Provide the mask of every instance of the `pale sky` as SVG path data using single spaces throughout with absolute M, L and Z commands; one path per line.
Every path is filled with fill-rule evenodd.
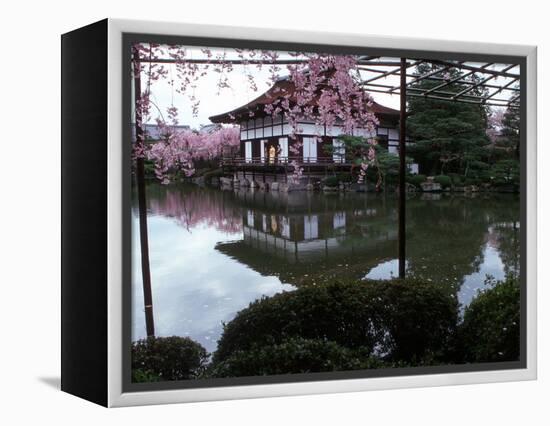
M 195 90 L 195 96 L 201 100 L 197 117 L 192 117 L 191 102 L 187 96 L 176 93 L 166 81 L 155 82 L 152 90 L 153 100 L 164 113 L 172 103 L 178 108 L 180 124 L 188 124 L 193 128 L 197 128 L 202 124 L 210 124 L 209 116 L 215 115 L 226 112 L 243 105 L 265 92 L 271 85 L 269 81 L 269 74 L 267 70 L 258 71 L 254 70 L 253 74 L 259 91 L 254 92 L 249 86 L 241 66 L 236 66 L 234 70 L 228 75 L 231 88 L 222 90 L 218 95 L 216 85 L 218 75 L 210 73 L 200 79 Z M 374 100 L 379 103 L 399 110 L 399 96 L 382 94 L 372 93 Z
M 210 69 L 204 77 L 199 78 L 194 94 L 200 101 L 198 116 L 194 117 L 191 108 L 191 102 L 188 97 L 191 92 L 190 88 L 185 96 L 179 93 L 168 84 L 168 80 L 173 77 L 177 81 L 175 65 L 166 65 L 170 73 L 168 79 L 157 81 L 153 84 L 152 93 L 152 100 L 161 110 L 165 114 L 167 108 L 173 104 L 179 111 L 179 125 L 189 125 L 197 130 L 201 124 L 210 124 L 209 116 L 226 112 L 243 105 L 265 92 L 271 85 L 269 78 L 269 70 L 267 66 L 260 70 L 254 65 L 234 65 L 233 71 L 226 73 L 231 88 L 222 89 L 219 94 L 216 83 L 220 75 Z M 392 95 L 377 93 L 370 93 L 374 100 L 383 105 L 399 110 L 399 95 Z M 399 85 L 399 76 L 391 76 L 386 78 L 378 80 L 377 83 L 384 84 Z M 253 75 L 258 88 L 256 92 L 250 88 L 247 79 L 248 74 Z M 189 48 L 189 57 L 201 55 L 200 51 L 196 48 Z M 279 73 L 281 76 L 287 73 L 286 66 L 283 65 Z M 498 77 L 491 82 L 495 84 L 502 84 Z M 153 110 L 153 122 L 157 112 Z
M 152 87 L 152 100 L 165 115 L 167 108 L 173 104 L 179 111 L 179 124 L 186 124 L 198 129 L 201 124 L 210 124 L 208 117 L 229 111 L 245 104 L 264 93 L 271 85 L 268 65 L 260 70 L 254 65 L 234 65 L 233 71 L 226 73 L 231 88 L 223 89 L 219 94 L 216 84 L 220 75 L 210 69 L 206 76 L 200 78 L 194 92 L 195 96 L 201 100 L 197 117 L 192 116 L 191 103 L 188 97 L 192 90 L 189 90 L 185 96 L 176 92 L 168 82 L 172 77 L 177 81 L 175 65 L 165 65 L 170 73 L 167 79 L 155 82 Z M 372 93 L 374 100 L 383 105 L 394 108 L 399 110 L 399 96 L 382 94 Z M 201 53 L 199 48 L 188 47 L 189 58 L 204 57 Z M 247 80 L 247 74 L 253 75 L 258 89 L 255 93 L 251 88 Z M 287 74 L 286 66 L 282 65 L 279 75 L 283 76 Z M 289 58 L 289 56 L 281 53 L 280 59 Z M 394 84 L 394 80 L 390 77 L 386 82 L 390 81 Z M 156 111 L 153 110 L 153 121 L 156 116 Z M 214 54 L 220 50 L 212 49 Z

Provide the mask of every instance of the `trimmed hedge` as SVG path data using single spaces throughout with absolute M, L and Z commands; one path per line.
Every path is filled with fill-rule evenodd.
M 216 377 L 232 377 L 303 373 L 340 371 L 375 368 L 380 368 L 386 366 L 384 362 L 376 358 L 363 356 L 360 350 L 351 350 L 343 347 L 332 341 L 317 339 L 289 338 L 278 344 L 267 346 L 255 346 L 246 351 L 239 350 L 233 353 L 226 359 L 214 365 L 209 372 L 209 376 Z
M 520 339 L 520 287 L 516 279 L 509 278 L 503 282 L 493 283 L 490 288 L 480 292 L 477 296 L 465 310 L 463 323 L 460 328 L 460 332 L 464 348 L 466 361 L 474 362 L 514 361 L 519 359 Z
M 137 341 L 132 344 L 132 362 L 133 380 L 138 381 L 151 381 L 150 378 L 154 378 L 154 381 L 163 380 L 180 380 L 196 378 L 203 372 L 208 359 L 208 353 L 200 344 L 186 337 L 181 337 L 174 336 L 170 337 L 150 337 Z
M 434 182 L 439 183 L 443 189 L 449 188 L 452 186 L 452 182 L 451 177 L 450 177 L 446 175 L 438 175 L 434 177 Z
M 474 177 L 466 177 L 464 181 L 464 185 L 469 186 L 473 185 L 478 186 L 480 186 L 483 182 L 480 178 Z
M 145 370 L 138 368 L 132 370 L 132 382 L 135 383 L 143 383 L 156 382 L 161 381 L 161 378 L 156 374 L 149 370 Z
M 253 302 L 226 325 L 210 365 L 206 350 L 199 344 L 188 338 L 176 337 L 152 337 L 135 342 L 132 347 L 132 382 L 152 382 L 164 380 L 180 380 L 210 377 L 229 377 L 340 371 L 363 369 L 485 362 L 512 361 L 519 359 L 520 289 L 517 279 L 509 278 L 503 282 L 491 282 L 485 290 L 480 292 L 465 309 L 462 323 L 458 314 L 458 303 L 455 295 L 450 293 L 446 285 L 409 278 L 405 280 L 338 282 L 317 286 L 307 286 Z
M 464 176 L 457 173 L 449 173 L 448 175 L 450 178 L 453 186 L 463 186 L 464 184 Z
M 407 177 L 407 182 L 411 184 L 416 186 L 416 187 L 420 188 L 420 184 L 426 181 L 427 179 L 426 175 L 418 174 L 416 175 L 411 175 Z
M 326 186 L 329 187 L 335 187 L 339 185 L 339 180 L 337 176 L 330 176 L 326 178 L 321 182 Z
M 348 183 L 350 183 L 354 181 L 354 179 L 351 173 L 338 173 L 337 176 L 339 182 Z
M 520 174 L 519 161 L 509 159 L 505 159 L 498 162 L 491 166 L 490 173 L 492 184 L 497 187 L 506 186 L 512 186 L 519 187 L 520 179 Z
M 455 297 L 443 291 L 445 287 L 434 283 L 410 280 L 364 281 L 303 287 L 291 292 L 281 293 L 269 298 L 263 298 L 252 303 L 238 314 L 230 323 L 226 324 L 213 359 L 215 363 L 227 360 L 238 351 L 247 351 L 258 347 L 279 345 L 290 338 L 317 339 L 332 341 L 348 349 L 361 349 L 365 356 L 381 356 L 390 361 L 411 361 L 441 356 L 454 334 L 457 321 L 458 304 Z

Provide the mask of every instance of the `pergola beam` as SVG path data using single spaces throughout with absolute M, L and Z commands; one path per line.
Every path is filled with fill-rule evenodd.
M 358 61 L 359 66 L 387 66 L 396 67 L 399 69 L 400 65 L 400 61 L 386 60 L 371 60 L 367 61 Z M 411 62 L 406 61 L 407 68 L 415 61 L 420 61 L 429 62 L 429 60 L 414 59 L 410 59 Z
M 362 85 L 367 85 L 373 81 L 375 81 L 379 79 L 388 77 L 388 76 L 400 74 L 402 72 L 406 73 L 406 69 L 413 66 L 417 66 L 424 61 L 419 60 L 419 61 L 412 62 L 407 64 L 405 64 L 405 71 L 404 71 L 400 68 L 396 68 L 396 69 L 383 72 L 382 74 L 371 78 L 361 82 Z
M 491 106 L 503 106 L 516 107 L 516 102 L 519 98 L 517 95 L 512 98 L 494 98 L 499 94 L 505 92 L 516 92 L 520 90 L 512 86 L 519 80 L 519 75 L 511 72 L 518 64 L 506 64 L 504 68 L 497 70 L 491 68 L 495 63 L 486 63 L 476 66 L 463 62 L 432 60 L 417 60 L 406 62 L 406 68 L 423 62 L 440 65 L 442 67 L 421 75 L 411 74 L 404 75 L 413 78 L 405 83 L 410 96 L 421 97 L 433 99 Z M 401 73 L 401 63 L 396 61 L 370 61 L 367 66 L 360 67 L 361 71 L 379 74 L 364 80 L 361 84 L 365 90 L 377 93 L 392 94 L 400 94 L 401 86 L 377 83 L 375 81 Z M 417 87 L 412 87 L 417 81 L 430 80 L 441 82 L 433 87 L 425 89 Z M 438 75 L 452 68 L 466 71 L 450 79 L 446 79 Z M 468 94 L 477 88 L 488 89 L 494 89 L 490 95 L 476 94 Z M 461 91 L 455 92 L 441 90 L 454 84 L 465 86 Z M 502 86 L 490 82 L 499 77 L 510 79 Z M 475 75 L 485 76 L 479 81 L 472 80 Z M 377 70 L 376 66 L 393 67 L 390 69 Z
M 505 90 L 510 90 L 519 91 L 519 88 L 510 88 L 508 87 L 519 81 L 519 79 L 514 79 L 509 81 L 506 85 L 500 87 L 492 93 L 485 97 L 484 100 L 486 101 L 491 98 L 495 96 L 501 92 Z
M 483 68 L 483 71 L 481 71 L 482 68 L 464 63 L 460 64 L 450 61 L 436 60 L 431 60 L 432 63 L 440 64 L 445 65 L 449 65 L 452 67 L 459 68 L 471 71 L 484 73 L 485 74 L 492 74 L 496 76 L 513 78 L 517 77 L 517 74 L 512 74 L 507 71 L 499 70 L 494 70 L 486 68 Z M 515 63 L 511 68 L 517 66 Z
M 495 84 L 487 84 L 482 85 L 487 88 L 498 89 L 508 90 L 511 91 L 519 91 L 519 89 L 517 88 L 510 87 L 504 88 L 504 86 Z M 460 84 L 472 84 L 472 82 L 467 80 L 460 79 L 455 81 L 455 83 Z M 427 80 L 440 81 L 446 81 L 445 79 L 440 77 L 432 76 L 433 77 L 428 77 Z M 513 80 L 517 80 L 517 77 L 516 79 Z M 508 84 L 505 85 L 508 86 Z
M 139 219 L 140 253 L 144 307 L 146 327 L 146 332 L 148 337 L 154 336 L 155 334 L 150 266 L 147 217 L 145 170 L 145 161 L 142 156 L 138 156 L 136 160 L 136 181 L 138 201 Z M 135 108 L 135 120 L 136 144 L 143 144 L 145 139 L 144 129 L 142 125 L 142 117 L 140 108 Z M 135 78 L 133 78 L 135 98 L 135 102 L 139 104 L 141 97 L 141 77 L 138 72 L 136 62 L 137 57 L 134 53 L 134 68 Z
M 449 67 L 448 66 L 438 70 L 433 70 L 430 72 L 426 74 L 418 76 L 415 76 L 412 81 L 411 81 L 405 84 L 408 86 L 410 86 L 415 83 L 422 80 L 427 79 L 430 77 L 442 72 L 448 71 Z M 392 91 L 392 92 L 398 89 L 400 87 L 396 87 L 390 91 Z
M 167 58 L 140 58 L 139 63 L 164 64 L 175 64 L 183 62 L 186 63 L 194 64 L 215 65 L 221 63 L 235 65 L 289 65 L 306 63 L 308 60 L 276 60 L 272 61 L 256 60 L 228 59 L 219 60 L 213 59 L 186 59 L 183 61 L 179 61 L 175 59 Z
M 455 92 L 443 91 L 436 91 L 424 92 L 422 88 L 409 87 L 407 84 L 407 89 L 410 91 L 420 92 L 419 93 L 426 97 L 432 93 L 435 95 L 448 96 L 450 100 L 454 100 Z M 369 85 L 369 91 L 373 91 L 372 87 L 384 89 L 388 89 L 380 92 L 384 93 L 389 94 L 394 94 L 394 91 L 400 89 L 400 87 L 390 86 L 392 85 L 378 84 L 374 83 Z M 474 95 L 463 95 L 467 98 L 479 99 L 483 99 L 478 96 Z
M 459 81 L 460 80 L 462 80 L 466 83 L 470 83 L 468 81 L 464 79 L 475 73 L 475 71 L 470 70 L 468 73 L 460 75 L 450 80 L 444 80 L 444 82 L 432 88 L 427 90 L 424 94 L 430 94 L 428 93 L 434 92 L 441 88 L 442 88 Z M 487 64 L 485 65 L 480 68 L 484 68 L 489 66 L 493 64 Z
M 412 78 L 404 83 L 409 91 L 408 96 L 421 96 L 426 98 L 492 106 L 515 106 L 520 96 L 515 96 L 510 99 L 496 99 L 495 96 L 504 92 L 519 92 L 518 88 L 513 87 L 513 84 L 519 80 L 519 74 L 509 72 L 518 64 L 506 64 L 505 68 L 498 70 L 489 68 L 495 63 L 485 63 L 479 66 L 472 65 L 464 61 L 451 61 L 428 59 L 404 59 L 405 78 Z M 401 86 L 379 84 L 374 81 L 402 74 L 403 60 L 381 59 L 381 57 L 367 55 L 359 57 L 357 62 L 360 71 L 379 74 L 366 79 L 360 83 L 364 89 L 376 93 L 399 94 Z M 228 63 L 232 65 L 290 65 L 307 63 L 307 59 L 278 59 L 271 61 L 267 61 L 256 59 L 245 60 L 241 59 L 190 59 L 185 59 L 186 63 L 196 64 L 215 65 L 219 63 Z M 421 75 L 407 74 L 405 70 L 422 63 L 430 63 L 442 67 Z M 173 58 L 139 58 L 139 63 L 176 64 L 180 61 Z M 449 80 L 437 75 L 452 68 L 468 71 Z M 441 83 L 431 88 L 425 89 L 411 87 L 416 83 L 423 80 L 441 81 Z M 495 90 L 487 96 L 467 94 L 478 87 Z M 466 85 L 464 89 L 457 93 L 440 90 L 453 84 Z M 498 77 L 513 79 L 502 85 L 488 83 Z M 465 79 L 476 74 L 489 75 L 478 82 Z M 376 67 L 393 67 L 390 69 L 380 69 Z
M 453 97 L 455 99 L 474 89 L 478 87 L 483 86 L 489 81 L 497 77 L 496 75 L 490 75 L 484 79 L 464 89 L 458 93 Z M 511 65 L 510 65 L 503 70 L 501 71 L 506 72 L 512 68 L 515 67 L 515 64 Z
M 478 105 L 483 105 L 499 107 L 519 107 L 519 105 L 515 102 L 519 96 L 511 99 L 512 100 L 502 99 L 493 99 L 492 101 L 484 102 L 482 97 L 479 101 L 477 101 L 466 99 L 453 99 L 448 96 L 440 96 L 431 94 L 426 96 L 420 93 L 410 93 L 411 88 L 408 88 L 407 97 L 420 97 L 429 99 L 442 100 L 452 102 L 457 102 L 473 104 Z M 369 88 L 368 91 L 371 92 L 376 93 L 396 95 L 400 95 L 400 92 L 389 93 L 388 90 L 382 90 L 374 88 Z
M 401 58 L 400 77 L 400 114 L 399 155 L 399 183 L 398 206 L 398 249 L 399 263 L 398 267 L 399 271 L 399 278 L 404 279 L 406 275 L 406 116 L 407 118 L 406 106 L 407 86 L 406 75 L 407 63 L 405 58 Z

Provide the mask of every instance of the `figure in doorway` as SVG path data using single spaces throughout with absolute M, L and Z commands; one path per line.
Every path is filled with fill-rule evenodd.
M 269 148 L 268 156 L 269 160 L 269 164 L 273 164 L 275 163 L 276 155 L 276 149 L 274 145 L 271 145 Z

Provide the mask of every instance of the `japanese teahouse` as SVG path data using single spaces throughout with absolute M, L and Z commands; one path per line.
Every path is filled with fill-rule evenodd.
M 276 81 L 270 89 L 252 101 L 231 111 L 210 117 L 213 123 L 235 124 L 240 126 L 240 149 L 237 156 L 230 158 L 224 158 L 225 165 L 238 167 L 242 170 L 255 166 L 285 164 L 294 160 L 301 165 L 308 164 L 308 170 L 320 169 L 328 165 L 335 165 L 341 168 L 346 168 L 345 148 L 343 142 L 339 139 L 343 134 L 343 126 L 338 123 L 330 127 L 325 126 L 321 128 L 312 121 L 299 121 L 295 130 L 282 115 L 270 115 L 265 112 L 265 106 L 272 103 L 284 95 L 289 96 L 291 102 L 295 100 L 294 85 L 287 76 Z M 372 101 L 371 110 L 376 116 L 379 122 L 374 134 L 363 128 L 354 129 L 352 136 L 376 137 L 379 144 L 392 153 L 398 154 L 399 136 L 399 111 L 382 105 Z M 289 151 L 289 144 L 296 144 L 299 149 Z M 413 165 L 411 172 L 417 170 Z

